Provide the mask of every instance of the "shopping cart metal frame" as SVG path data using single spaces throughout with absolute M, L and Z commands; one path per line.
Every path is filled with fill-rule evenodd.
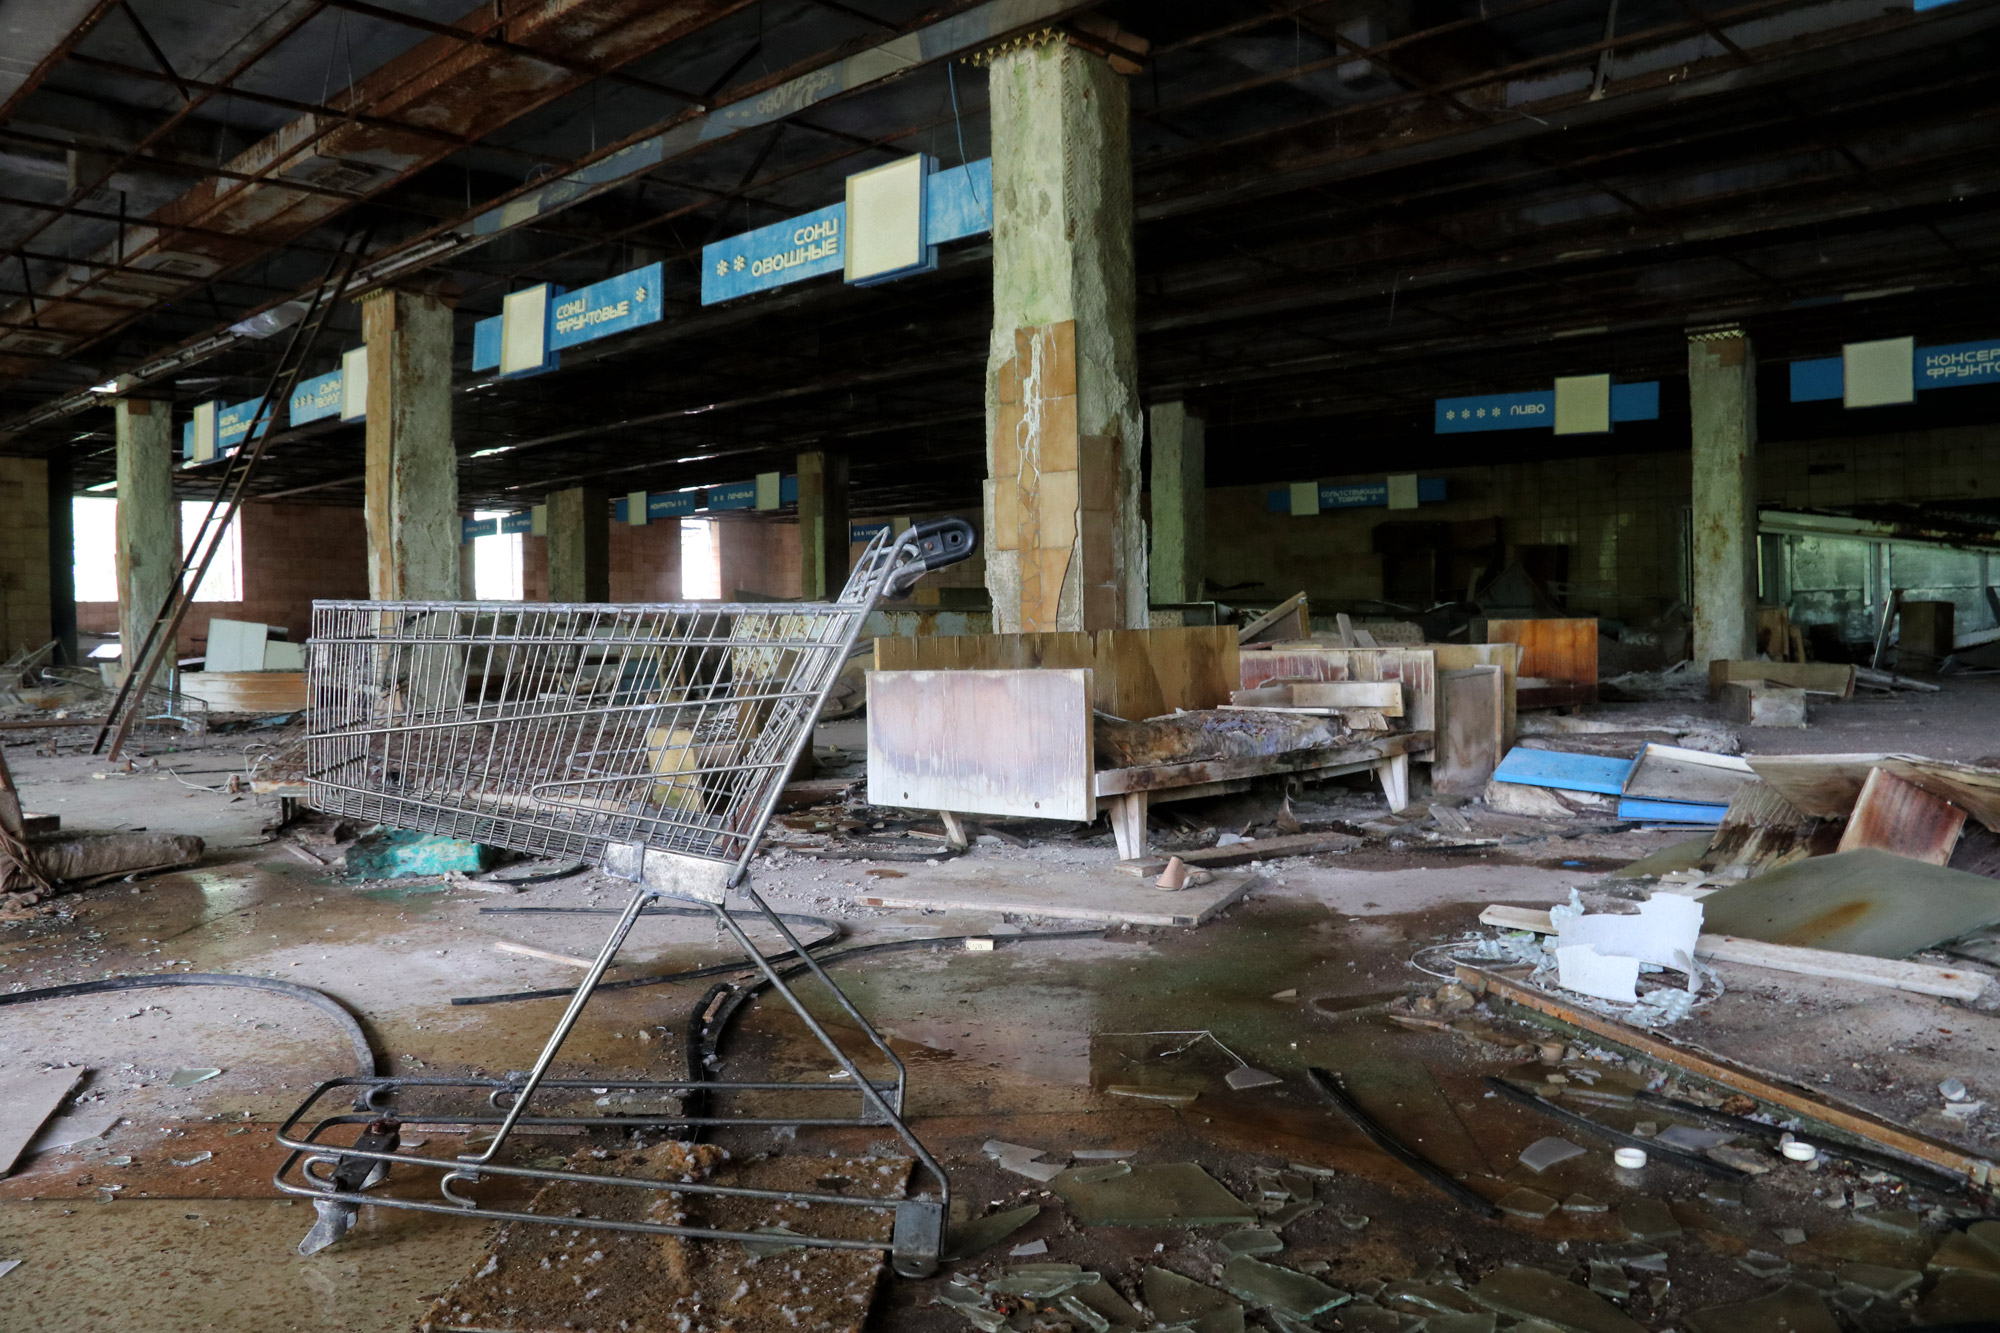
M 748 870 L 789 775 L 867 615 L 881 598 L 903 596 L 925 572 L 965 559 L 977 548 L 971 525 L 953 518 L 874 538 L 835 603 L 597 605 L 316 602 L 307 674 L 312 707 L 307 776 L 310 803 L 318 810 L 540 853 L 594 856 L 604 872 L 636 886 L 529 1071 L 501 1078 L 339 1077 L 320 1083 L 277 1131 L 289 1155 L 273 1177 L 279 1191 L 314 1200 L 320 1219 L 300 1248 L 308 1254 L 340 1238 L 363 1205 L 691 1238 L 769 1241 L 765 1234 L 666 1223 L 493 1208 L 462 1190 L 487 1176 L 865 1209 L 893 1213 L 890 1241 L 800 1235 L 807 1247 L 887 1251 L 900 1275 L 924 1277 L 938 1266 L 950 1189 L 945 1172 L 904 1121 L 908 1076 L 903 1062 L 749 882 Z M 648 902 L 664 898 L 703 905 L 839 1067 L 822 1082 L 741 1082 L 690 1076 L 684 1080 L 550 1079 L 548 1070 Z M 517 1131 L 540 1128 L 667 1129 L 755 1126 L 891 1128 L 934 1187 L 898 1200 L 725 1186 L 698 1180 L 656 1180 L 514 1164 L 500 1155 Z M 733 892 L 782 938 L 894 1074 L 874 1080 L 847 1054 L 748 935 L 728 901 Z M 487 1108 L 467 1115 L 410 1111 L 424 1126 L 492 1135 L 481 1149 L 446 1158 L 404 1150 L 392 1106 L 398 1094 L 471 1094 Z M 711 1093 L 858 1096 L 857 1114 L 708 1115 Z M 695 1093 L 701 1114 L 676 1105 L 645 1114 L 528 1114 L 536 1095 L 606 1093 L 678 1103 Z M 395 1166 L 439 1170 L 442 1203 L 366 1193 Z M 354 1109 L 326 1113 L 341 1098 Z

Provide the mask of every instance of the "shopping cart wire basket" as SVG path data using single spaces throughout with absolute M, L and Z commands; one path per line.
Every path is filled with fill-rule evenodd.
M 836 601 L 825 603 L 552 604 L 315 602 L 309 668 L 308 802 L 322 812 L 545 855 L 583 857 L 636 887 L 529 1071 L 498 1078 L 344 1077 L 321 1083 L 278 1131 L 290 1155 L 275 1177 L 278 1189 L 314 1200 L 319 1220 L 300 1248 L 308 1254 L 340 1238 L 362 1204 L 693 1237 L 757 1239 L 755 1233 L 610 1217 L 551 1215 L 486 1206 L 464 1189 L 490 1175 L 891 1211 L 890 1241 L 801 1236 L 799 1244 L 889 1251 L 898 1272 L 919 1277 L 936 1268 L 950 1193 L 944 1172 L 903 1121 L 907 1074 L 901 1061 L 748 882 L 748 865 L 866 617 L 882 597 L 903 597 L 924 573 L 970 557 L 977 541 L 967 522 L 949 518 L 871 540 Z M 662 896 L 701 903 L 837 1063 L 839 1072 L 815 1082 L 730 1082 L 703 1078 L 698 1068 L 679 1081 L 548 1078 L 557 1054 L 647 903 Z M 721 1126 L 879 1126 L 894 1129 L 929 1181 L 901 1201 L 614 1176 L 518 1164 L 503 1153 L 515 1131 L 581 1127 L 638 1129 Z M 890 1072 L 868 1078 L 752 942 L 738 916 L 745 904 L 795 952 Z M 459 1156 L 427 1156 L 402 1147 L 399 1116 L 491 1138 Z M 363 1193 L 402 1164 L 442 1171 L 439 1201 Z M 705 1115 L 716 1093 L 751 1093 L 759 1114 Z M 817 1108 L 841 1098 L 850 1113 L 805 1115 L 767 1105 L 800 1094 Z M 574 1109 L 611 1093 L 632 1115 Z

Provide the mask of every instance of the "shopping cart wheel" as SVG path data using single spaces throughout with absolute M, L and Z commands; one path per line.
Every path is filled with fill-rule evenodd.
M 940 1265 L 944 1222 L 944 1204 L 934 1199 L 907 1199 L 899 1202 L 895 1214 L 891 1244 L 891 1257 L 895 1272 L 904 1278 L 920 1279 L 930 1277 Z

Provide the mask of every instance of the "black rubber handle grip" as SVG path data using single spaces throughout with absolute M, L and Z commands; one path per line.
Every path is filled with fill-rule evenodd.
M 954 517 L 917 524 L 912 528 L 918 539 L 918 550 L 926 570 L 935 570 L 963 561 L 975 553 L 978 548 L 977 532 L 967 520 Z

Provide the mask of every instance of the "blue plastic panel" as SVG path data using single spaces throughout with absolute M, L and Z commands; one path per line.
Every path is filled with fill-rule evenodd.
M 1493 774 L 1493 780 L 1506 783 L 1599 793 L 1618 796 L 1635 761 L 1610 757 L 1517 747 L 1510 752 Z

